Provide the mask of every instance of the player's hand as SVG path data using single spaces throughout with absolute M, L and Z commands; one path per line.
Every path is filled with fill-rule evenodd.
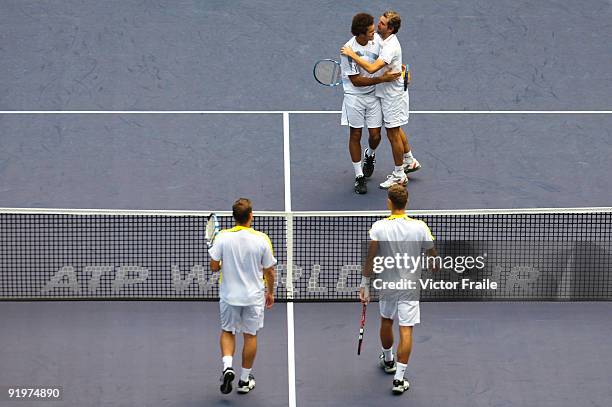
M 364 287 L 361 287 L 359 293 L 359 298 L 362 304 L 366 304 L 366 305 L 370 302 L 370 298 L 369 294 L 366 294 L 365 289 Z
M 440 268 L 437 262 L 435 260 L 431 262 L 431 265 L 428 261 L 427 267 L 429 272 L 439 272 L 440 270 Z
M 393 72 L 390 70 L 386 70 L 380 78 L 382 82 L 390 82 L 396 80 L 401 77 L 402 73 L 400 72 Z
M 407 75 L 407 83 L 410 84 L 411 80 L 410 71 L 407 71 L 406 66 L 405 64 L 402 64 L 402 75 Z
M 342 46 L 340 50 L 341 54 L 352 58 L 355 58 L 356 55 L 352 48 L 348 46 Z
M 267 309 L 270 309 L 273 305 L 275 300 L 274 299 L 274 294 L 270 293 L 266 293 L 265 296 L 265 305 Z

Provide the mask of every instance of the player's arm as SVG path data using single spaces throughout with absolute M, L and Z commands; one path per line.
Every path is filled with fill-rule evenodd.
M 222 253 L 223 253 L 222 248 L 223 245 L 221 236 L 219 234 L 215 240 L 213 246 L 209 249 L 210 263 L 210 267 L 213 272 L 217 272 L 221 269 Z
M 401 76 L 401 72 L 395 72 L 385 71 L 383 75 L 376 77 L 366 77 L 358 75 L 350 75 L 349 78 L 354 86 L 361 87 L 369 86 L 374 85 L 385 82 L 390 82 L 396 80 Z
M 272 245 L 267 235 L 263 234 L 266 240 L 267 244 L 266 243 L 261 265 L 262 263 L 264 281 L 266 286 L 265 299 L 265 304 L 267 308 L 271 308 L 274 303 L 274 299 L 275 271 L 275 266 L 277 262 L 276 258 L 274 257 Z
M 271 308 L 274 303 L 274 295 L 275 273 L 275 267 L 274 266 L 263 269 L 264 279 L 266 286 L 265 300 L 265 304 L 267 308 Z
M 214 272 L 218 272 L 221 268 L 221 262 L 216 260 L 211 259 L 210 263 L 210 267 L 213 273 Z
M 425 234 L 424 239 L 424 245 L 426 256 L 427 262 L 427 266 L 431 271 L 435 272 L 439 271 L 438 263 L 435 259 L 438 257 L 437 251 L 434 245 L 434 237 L 429 228 L 425 223 L 423 223 L 424 227 Z M 434 259 L 433 261 L 428 260 L 431 258 Z
M 373 272 L 373 266 L 374 258 L 378 250 L 378 242 L 373 240 L 369 242 L 368 251 L 366 259 L 364 266 L 362 270 L 362 279 L 360 287 L 359 296 L 360 300 L 363 304 L 367 304 L 370 300 L 369 287 L 370 289 L 370 279 Z
M 378 249 L 378 241 L 371 240 L 368 247 L 368 251 L 364 267 L 362 271 L 362 276 L 369 279 L 373 273 L 373 267 L 374 257 L 376 256 Z
M 351 48 L 347 46 L 343 46 L 341 49 L 341 54 L 347 56 L 351 58 L 361 67 L 371 74 L 373 74 L 388 64 L 383 60 L 379 58 L 372 63 L 369 62 L 355 53 Z

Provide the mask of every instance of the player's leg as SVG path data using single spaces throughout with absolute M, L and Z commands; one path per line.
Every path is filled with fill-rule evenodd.
M 419 170 L 421 167 L 420 163 L 414 158 L 412 154 L 412 150 L 404 130 L 400 128 L 401 137 L 404 147 L 404 151 L 403 162 L 404 172 L 407 174 Z
M 395 98 L 381 98 L 381 104 L 384 124 L 386 129 L 387 136 L 391 145 L 394 163 L 394 170 L 392 174 L 388 176 L 387 180 L 379 185 L 381 188 L 386 189 L 395 184 L 399 184 L 406 185 L 408 180 L 403 170 L 404 145 L 401 138 L 401 125 L 407 122 L 406 116 L 402 113 L 400 106 Z
M 420 322 L 420 307 L 418 301 L 398 302 L 398 317 L 400 328 L 400 337 L 397 350 L 397 368 L 394 377 L 392 392 L 400 394 L 409 389 L 409 383 L 404 376 L 412 349 L 412 338 L 413 326 Z
M 403 161 L 404 147 L 401 139 L 399 127 L 395 127 L 386 129 L 387 136 L 391 145 L 394 163 L 394 169 L 391 175 L 389 175 L 386 181 L 380 184 L 380 188 L 386 189 L 395 184 L 406 185 L 408 181 L 403 169 Z
M 370 128 L 368 129 L 369 133 L 368 145 L 370 150 L 375 153 L 375 151 L 379 145 L 381 140 L 381 127 L 377 127 L 379 128 Z
M 392 391 L 396 394 L 401 394 L 410 388 L 409 382 L 404 377 L 410 355 L 412 348 L 412 326 L 404 326 L 400 325 L 400 339 L 398 344 L 396 370 L 394 377 Z
M 239 393 L 244 394 L 250 392 L 255 386 L 255 380 L 254 376 L 251 372 L 257 352 L 257 331 L 263 327 L 264 315 L 264 303 L 260 304 L 244 307 L 242 314 L 242 322 L 244 342 L 242 356 L 242 368 L 237 390 Z
M 245 369 L 252 369 L 253 364 L 256 356 L 257 348 L 257 336 L 245 333 L 243 335 L 244 343 L 242 355 L 242 367 Z
M 404 170 L 406 174 L 419 170 L 421 167 L 419 162 L 414 158 L 412 153 L 412 149 L 405 133 L 402 128 L 401 133 L 402 141 L 404 145 L 404 158 L 403 162 Z M 398 108 L 402 111 L 402 122 L 405 118 L 405 126 L 408 122 L 409 118 L 409 93 L 406 91 L 403 96 L 400 100 L 400 104 Z
M 397 312 L 397 302 L 392 300 L 388 300 L 382 297 L 379 301 L 379 305 L 381 318 L 380 333 L 379 331 L 382 351 L 379 360 L 379 366 L 387 373 L 394 373 L 396 369 L 393 354 L 393 344 L 394 340 L 393 333 L 393 320 Z
M 365 125 L 365 109 L 359 95 L 345 95 L 343 100 L 341 124 L 345 126 L 349 126 L 349 144 L 348 146 L 355 175 L 354 189 L 357 194 L 365 194 L 367 190 L 365 179 L 362 168 L 361 153 L 361 140 L 362 130 Z
M 363 194 L 367 193 L 367 188 L 363 168 L 363 164 L 361 158 L 361 143 L 362 129 L 350 127 L 349 146 L 349 150 L 355 174 L 354 191 L 358 194 Z
M 251 372 L 257 352 L 257 336 L 252 334 L 244 333 L 243 336 L 244 342 L 242 356 L 242 368 L 237 390 L 239 393 L 244 394 L 250 392 L 255 386 L 255 381 L 254 376 Z
M 411 148 L 408 141 L 407 137 L 403 129 L 401 127 L 400 130 L 400 134 L 403 146 L 404 146 L 404 158 L 405 158 L 407 153 L 411 152 Z
M 227 394 L 231 392 L 232 388 L 232 382 L 236 376 L 232 366 L 233 362 L 233 357 L 235 350 L 235 334 L 237 327 L 237 322 L 239 318 L 239 311 L 236 306 L 232 306 L 220 300 L 220 311 L 221 327 L 220 344 L 223 367 L 221 379 L 222 383 L 220 389 L 223 394 Z
M 412 326 L 400 326 L 400 338 L 397 350 L 397 358 L 398 364 L 402 364 L 407 365 L 411 353 L 412 347 Z
M 368 148 L 364 151 L 363 166 L 363 172 L 365 177 L 368 178 L 373 174 L 375 163 L 375 152 L 380 143 L 381 139 L 382 115 L 382 110 L 380 100 L 380 98 L 373 96 L 368 96 L 367 99 L 368 107 L 366 111 L 366 123 L 368 127 L 369 134 L 368 143 Z
M 348 146 L 351 159 L 354 166 L 356 176 L 364 174 L 361 171 L 361 146 L 362 128 L 349 127 L 349 142 Z M 358 167 L 355 165 L 358 164 Z

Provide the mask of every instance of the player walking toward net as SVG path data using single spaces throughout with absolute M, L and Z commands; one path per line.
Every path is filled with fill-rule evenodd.
M 375 161 L 375 151 L 381 140 L 382 114 L 380 99 L 375 95 L 375 85 L 383 82 L 396 81 L 401 75 L 401 71 L 392 72 L 388 71 L 381 75 L 382 71 L 371 74 L 364 70 L 351 58 L 341 55 L 342 80 L 344 92 L 341 121 L 341 125 L 349 127 L 349 150 L 355 174 L 354 192 L 358 194 L 363 194 L 367 193 L 366 180 L 373 174 Z M 375 61 L 380 53 L 380 43 L 374 41 L 375 29 L 373 16 L 365 13 L 358 13 L 352 18 L 351 31 L 353 37 L 344 45 L 352 48 L 354 52 L 371 62 Z M 362 163 L 361 146 L 362 128 L 368 126 L 369 136 L 368 141 L 369 147 L 365 150 Z
M 421 166 L 413 156 L 411 150 L 401 126 L 407 125 L 409 117 L 409 99 L 408 92 L 404 90 L 403 80 L 399 77 L 396 81 L 382 83 L 376 86 L 376 94 L 381 100 L 384 124 L 387 132 L 387 136 L 391 144 L 395 166 L 393 171 L 386 181 L 380 184 L 380 188 L 388 188 L 392 185 L 397 184 L 407 185 L 408 180 L 405 174 L 418 170 Z M 393 11 L 387 11 L 380 17 L 378 25 L 378 33 L 382 39 L 380 55 L 373 63 L 360 56 L 349 46 L 341 47 L 341 54 L 350 57 L 361 67 L 365 69 L 368 73 L 372 74 L 387 66 L 394 71 L 400 71 L 402 67 L 402 49 L 396 35 L 401 25 L 401 19 L 399 14 Z
M 365 305 L 370 301 L 369 290 L 373 277 L 379 280 L 373 287 L 379 290 L 379 305 L 381 318 L 380 337 L 382 348 L 379 365 L 386 373 L 394 374 L 392 390 L 394 394 L 401 394 L 409 389 L 409 382 L 404 377 L 412 348 L 412 327 L 420 322 L 420 314 L 419 301 L 420 293 L 418 281 L 420 277 L 420 267 L 406 267 L 406 265 L 397 265 L 373 275 L 373 265 L 375 256 L 395 258 L 396 254 L 405 255 L 412 259 L 422 258 L 423 251 L 428 256 L 437 256 L 432 235 L 427 225 L 422 221 L 409 218 L 405 212 L 408 199 L 408 192 L 402 185 L 392 185 L 388 191 L 387 206 L 392 215 L 374 223 L 369 231 L 370 242 L 360 290 L 360 299 Z M 407 280 L 416 282 L 415 289 L 388 289 L 383 285 Z M 397 348 L 397 363 L 393 355 L 393 323 L 396 318 L 399 323 L 400 336 Z
M 232 210 L 236 225 L 232 228 L 220 232 L 209 250 L 211 270 L 215 272 L 220 270 L 222 265 L 222 276 L 220 284 L 220 309 L 221 331 L 220 342 L 223 366 L 221 393 L 226 394 L 231 392 L 235 373 L 232 366 L 235 347 L 235 335 L 243 332 L 244 342 L 242 354 L 242 369 L 237 389 L 238 393 L 249 393 L 255 386 L 255 379 L 251 373 L 257 349 L 257 331 L 264 326 L 264 307 L 271 308 L 274 302 L 274 288 L 275 274 L 274 267 L 277 263 L 270 240 L 266 234 L 252 229 L 251 225 L 253 218 L 251 202 L 245 198 L 240 198 L 233 205 Z

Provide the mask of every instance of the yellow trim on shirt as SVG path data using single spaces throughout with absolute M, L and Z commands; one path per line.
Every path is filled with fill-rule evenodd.
M 403 218 L 410 220 L 412 220 L 405 214 L 403 215 L 390 215 L 390 216 L 385 219 L 387 220 L 391 220 Z
M 405 214 L 403 215 L 391 215 L 385 219 L 387 220 L 402 219 L 406 219 L 412 221 L 418 221 L 422 223 L 426 228 L 432 240 L 436 240 L 432 233 L 430 229 L 426 223 L 424 221 L 411 218 L 407 215 Z
M 272 255 L 274 255 L 274 250 L 271 241 L 267 235 L 268 234 L 262 233 L 264 232 L 257 231 L 249 227 L 237 225 L 230 229 L 225 230 L 228 232 L 236 232 L 240 231 L 245 230 L 249 232 L 265 238 L 272 252 Z

